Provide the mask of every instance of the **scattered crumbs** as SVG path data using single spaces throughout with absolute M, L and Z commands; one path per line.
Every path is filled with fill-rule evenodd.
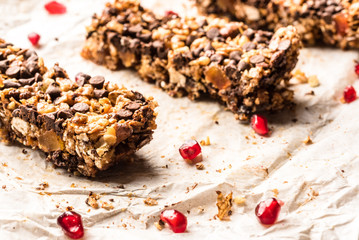
M 164 154 L 163 156 L 162 154 L 161 158 L 165 158 Z
M 279 193 L 278 189 L 272 189 L 274 190 L 270 190 L 274 193 L 274 197 L 277 198 Z
M 198 183 L 194 183 L 194 185 L 190 187 L 185 188 L 187 189 L 185 193 L 187 194 L 190 190 L 194 190 L 198 185 Z
M 287 157 L 291 157 L 293 155 L 289 152 L 287 152 Z
M 249 160 L 253 158 L 255 156 L 248 155 L 250 156 L 247 156 L 246 160 Z
M 304 72 L 300 71 L 302 70 L 297 69 L 293 74 L 294 78 L 295 78 L 301 83 L 307 83 L 308 81 L 308 79 Z
M 8 167 L 7 163 L 2 163 L 3 168 L 4 167 Z
M 98 209 L 99 207 L 98 201 L 96 201 L 100 199 L 100 196 L 92 192 L 91 193 L 90 191 L 89 196 L 86 200 L 85 203 L 95 209 Z
M 26 149 L 22 149 L 22 153 L 25 154 L 27 154 L 28 153 Z
M 283 183 L 288 183 L 288 181 L 284 181 Z
M 15 177 L 15 179 L 20 180 L 24 180 L 20 177 Z
M 313 90 L 304 94 L 307 95 L 314 96 L 315 94 L 315 92 Z
M 154 222 L 155 227 L 160 231 L 163 229 L 165 224 L 163 224 L 165 223 L 161 220 Z
M 216 172 L 221 173 L 222 171 L 222 169 L 218 169 L 217 171 L 216 169 Z
M 217 124 L 218 126 L 219 123 L 216 119 L 215 124 Z
M 230 163 L 228 167 L 230 170 L 232 167 L 232 165 Z
M 145 205 L 150 206 L 154 206 L 158 204 L 157 200 L 156 200 L 152 198 L 148 197 L 148 198 L 144 200 Z
M 198 208 L 197 212 L 198 211 L 199 214 L 201 214 L 205 212 L 205 210 L 202 206 L 198 206 L 197 210 Z
M 302 141 L 302 142 L 307 145 L 313 144 L 313 143 L 309 135 Z
M 241 205 L 245 204 L 246 200 L 244 197 L 236 197 L 235 196 L 234 201 L 237 205 Z
M 74 183 L 73 183 L 69 186 L 72 188 L 76 188 L 78 186 Z
M 106 210 L 110 210 L 114 209 L 114 206 L 110 203 L 104 202 L 101 204 L 101 208 L 102 208 Z
M 45 190 L 45 188 L 49 187 L 49 186 L 48 182 L 42 182 L 44 183 L 40 183 L 38 188 L 37 186 L 36 189 L 37 190 Z
M 132 193 L 127 193 L 127 197 L 131 198 L 132 197 L 135 195 Z
M 59 204 L 56 204 L 55 207 L 58 208 L 60 207 Z
M 340 171 L 343 173 L 345 173 L 345 171 L 343 170 Z
M 312 87 L 318 87 L 320 85 L 318 77 L 315 75 L 311 75 L 313 76 L 309 76 L 308 81 L 308 82 L 311 88 Z
M 203 170 L 205 168 L 203 163 L 198 163 L 195 165 L 197 170 Z
M 119 185 L 115 187 L 121 189 L 123 189 L 126 187 L 122 184 Z
M 73 209 L 73 207 L 71 206 L 67 206 L 66 209 L 66 211 L 72 211 Z
M 216 191 L 217 195 L 217 200 L 218 214 L 216 215 L 221 221 L 224 220 L 229 220 L 229 217 L 232 213 L 231 206 L 232 208 L 232 192 L 225 196 L 220 192 L 222 191 Z
M 210 139 L 208 135 L 205 140 L 201 140 L 200 143 L 202 146 L 207 146 L 211 145 Z
M 59 41 L 59 38 L 57 37 L 54 38 L 55 41 Z
M 2 185 L 2 189 L 6 189 L 6 185 Z
M 299 205 L 302 206 L 311 201 L 312 200 L 314 200 L 318 195 L 319 197 L 319 192 L 315 190 L 310 187 L 310 191 L 307 193 L 308 197 L 304 202 Z

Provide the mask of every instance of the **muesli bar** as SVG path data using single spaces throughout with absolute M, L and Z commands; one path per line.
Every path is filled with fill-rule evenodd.
M 291 27 L 280 28 L 274 33 L 251 29 L 241 22 L 232 22 L 224 18 L 200 17 L 182 18 L 173 12 L 168 12 L 163 16 L 157 16 L 151 11 L 142 7 L 137 0 L 117 0 L 112 4 L 108 3 L 102 15 L 93 15 L 92 23 L 87 29 L 87 38 L 82 52 L 82 56 L 106 67 L 113 70 L 119 69 L 123 67 L 136 69 L 141 77 L 146 81 L 153 82 L 172 96 L 178 97 L 186 95 L 191 99 L 195 99 L 203 95 L 209 95 L 223 103 L 241 120 L 248 120 L 249 115 L 259 111 L 276 111 L 292 105 L 293 93 L 286 85 L 290 77 L 290 72 L 296 65 L 301 43 L 295 28 Z
M 302 38 L 304 43 L 308 45 L 319 44 L 323 44 L 345 48 L 359 48 L 359 2 L 346 0 L 309 0 L 297 1 L 285 0 L 281 1 L 275 0 L 202 0 L 195 0 L 201 11 L 207 13 L 228 13 L 252 27 L 256 29 L 265 29 L 273 31 L 281 27 L 291 25 L 295 26 Z
M 141 93 L 128 90 L 107 81 L 101 76 L 91 76 L 81 73 L 77 74 L 76 81 L 70 80 L 68 74 L 58 64 L 47 70 L 42 59 L 32 50 L 18 48 L 0 39 L 0 137 L 7 142 L 18 142 L 26 146 L 40 149 L 47 154 L 47 159 L 57 166 L 66 168 L 70 171 L 93 177 L 100 171 L 107 169 L 122 159 L 133 153 L 151 140 L 153 131 L 156 127 L 155 120 L 156 114 L 154 110 L 156 104 L 151 98 L 145 99 Z

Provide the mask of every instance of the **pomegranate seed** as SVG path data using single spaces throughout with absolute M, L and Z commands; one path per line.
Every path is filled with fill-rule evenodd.
M 355 66 L 355 72 L 359 77 L 359 63 L 357 62 Z
M 66 13 L 66 6 L 56 1 L 51 1 L 47 3 L 44 6 L 46 10 L 47 10 L 49 14 L 62 14 Z
M 354 101 L 357 97 L 356 91 L 353 86 L 350 85 L 346 87 L 344 91 L 344 99 L 346 103 L 349 103 Z
M 174 16 L 179 17 L 179 14 L 173 11 L 170 10 L 165 12 L 165 16 L 170 17 L 170 16 Z
M 251 121 L 251 125 L 255 132 L 259 134 L 260 135 L 264 135 L 268 134 L 269 130 L 268 131 L 267 119 L 264 117 L 256 114 L 252 116 Z
M 187 140 L 179 149 L 179 151 L 183 159 L 184 159 L 189 163 L 194 164 L 199 162 L 202 161 L 201 148 L 197 141 L 195 140 Z
M 267 225 L 271 225 L 275 223 L 277 219 L 281 209 L 281 205 L 284 203 L 282 201 L 278 202 L 275 198 L 271 198 L 261 202 L 258 204 L 255 210 L 255 213 L 257 217 L 261 223 Z M 282 204 L 279 203 L 281 202 Z
M 40 39 L 40 35 L 34 32 L 33 32 L 29 34 L 28 33 L 28 38 L 30 42 L 31 42 L 33 46 L 37 46 Z
M 72 211 L 67 211 L 62 214 L 62 215 L 58 217 L 57 222 L 59 226 L 61 226 L 65 234 L 69 237 L 73 239 L 79 239 L 84 236 L 84 231 L 81 218 L 81 215 L 78 214 Z
M 164 222 L 168 224 L 171 229 L 174 233 L 182 233 L 186 230 L 187 224 L 187 218 L 180 212 L 176 210 L 164 210 L 161 214 L 160 219 Z

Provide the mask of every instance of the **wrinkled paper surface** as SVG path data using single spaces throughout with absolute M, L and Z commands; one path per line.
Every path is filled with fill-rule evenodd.
M 317 75 L 321 85 L 316 88 L 293 81 L 297 105 L 296 110 L 268 116 L 272 133 L 270 137 L 264 138 L 254 134 L 249 125 L 241 124 L 235 120 L 233 115 L 214 101 L 206 99 L 191 103 L 187 98 L 173 99 L 153 85 L 141 81 L 134 71 L 128 70 L 113 72 L 81 58 L 80 53 L 85 37 L 85 26 L 89 25 L 93 12 L 100 13 L 106 1 L 84 0 L 64 0 L 68 10 L 66 14 L 57 16 L 49 15 L 43 8 L 45 1 L 31 0 L 0 0 L 0 37 L 23 48 L 31 47 L 26 35 L 34 31 L 41 35 L 41 47 L 37 50 L 49 68 L 57 61 L 64 67 L 72 78 L 80 71 L 94 75 L 100 75 L 155 98 L 159 102 L 158 128 L 155 132 L 153 141 L 138 152 L 133 163 L 125 163 L 110 170 L 95 179 L 77 177 L 61 169 L 54 169 L 41 152 L 26 148 L 27 153 L 21 152 L 24 148 L 18 145 L 8 146 L 0 144 L 0 208 L 0 239 L 66 239 L 56 223 L 57 217 L 69 206 L 82 215 L 87 239 L 249 239 L 358 239 L 359 235 L 359 172 L 359 99 L 350 104 L 342 104 L 340 100 L 345 85 L 352 84 L 359 90 L 359 82 L 354 72 L 354 60 L 358 58 L 358 52 L 329 49 L 310 48 L 302 50 L 298 67 L 308 75 Z M 285 202 L 276 225 L 266 228 L 259 224 L 254 214 L 255 205 L 261 200 L 275 196 Z M 211 146 L 202 146 L 205 170 L 199 170 L 183 161 L 178 152 L 179 145 L 194 136 L 197 140 L 203 140 L 210 137 Z M 187 232 L 183 234 L 174 234 L 167 228 L 159 232 L 154 225 L 165 206 L 176 209 L 186 214 L 188 218 Z M 217 189 L 226 194 L 232 191 L 234 197 L 244 197 L 247 201 L 242 205 L 233 205 L 233 213 L 229 221 L 220 221 L 213 218 L 217 213 L 216 201 Z M 187 1 L 146 0 L 142 3 L 160 13 L 166 10 L 183 11 L 194 11 L 183 4 Z M 99 203 L 113 199 L 114 210 L 93 209 L 85 203 L 90 191 L 101 195 Z M 157 200 L 159 205 L 148 206 L 143 203 L 147 196 Z M 49 187 L 42 190 L 36 190 L 42 182 L 48 182 Z M 307 145 L 302 142 L 309 135 L 314 144 Z M 313 90 L 315 95 L 305 94 Z M 123 183 L 124 189 L 118 188 Z

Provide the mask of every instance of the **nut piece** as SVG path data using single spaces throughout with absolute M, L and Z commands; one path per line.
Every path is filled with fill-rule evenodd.
M 203 170 L 205 168 L 203 163 L 197 163 L 196 165 L 196 169 L 199 170 Z
M 231 206 L 232 208 L 232 192 L 225 196 L 219 191 L 216 191 L 217 195 L 217 202 L 218 212 L 217 216 L 221 221 L 224 220 L 229 220 L 229 217 L 232 213 Z
M 164 227 L 165 224 L 164 223 L 162 220 L 158 220 L 160 221 L 154 223 L 154 224 L 159 231 L 161 231 Z
M 306 137 L 307 138 L 303 140 L 303 143 L 307 145 L 309 145 L 313 143 L 309 135 Z
M 319 80 L 316 75 L 311 75 L 313 76 L 309 76 L 308 81 L 309 85 L 312 87 L 318 87 L 320 85 Z
M 90 192 L 89 197 L 85 200 L 87 201 L 85 201 L 87 205 L 91 206 L 92 208 L 97 209 L 99 208 L 99 205 L 97 200 L 100 199 L 100 196 L 92 192 Z
M 293 74 L 294 78 L 295 78 L 301 83 L 308 83 L 308 79 L 304 72 L 300 71 L 302 70 L 297 69 Z
M 153 199 L 149 197 L 148 198 L 144 200 L 144 203 L 148 206 L 153 206 L 158 204 L 157 200 Z

